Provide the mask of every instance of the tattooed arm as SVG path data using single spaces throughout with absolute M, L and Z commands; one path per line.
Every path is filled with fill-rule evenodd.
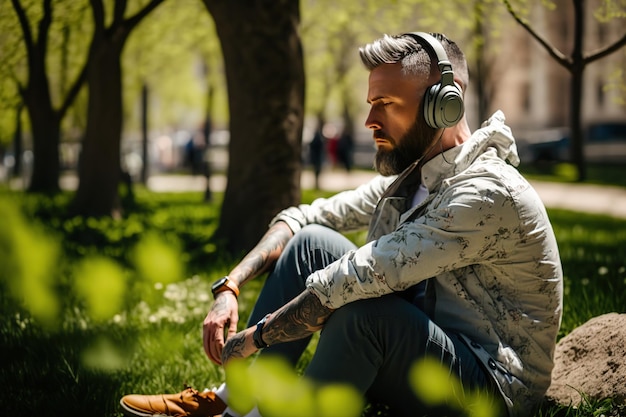
M 242 286 L 245 282 L 258 276 L 267 270 L 279 257 L 288 241 L 293 237 L 293 233 L 286 223 L 282 222 L 278 222 L 270 228 L 259 242 L 228 275 L 230 280 L 233 280 L 238 286 Z
M 266 344 L 271 345 L 301 339 L 314 333 L 322 328 L 333 310 L 322 305 L 316 295 L 309 290 L 305 290 L 296 298 L 269 316 L 263 328 L 262 339 Z M 253 326 L 240 332 L 228 339 L 222 353 L 222 363 L 226 363 L 230 358 L 245 358 L 257 351 L 252 337 L 257 326 Z
M 265 272 L 279 257 L 287 243 L 294 234 L 285 222 L 278 222 L 271 227 L 259 242 L 228 275 L 229 279 L 239 286 Z M 227 339 L 236 334 L 238 319 L 238 303 L 234 293 L 229 290 L 218 293 L 215 301 L 203 322 L 203 344 L 206 355 L 215 363 L 220 364 L 225 337 L 224 333 L 227 328 Z

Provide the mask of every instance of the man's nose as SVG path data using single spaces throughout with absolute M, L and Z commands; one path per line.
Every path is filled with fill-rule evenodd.
M 374 111 L 370 110 L 368 116 L 365 121 L 365 125 L 368 129 L 377 130 L 382 128 L 382 124 L 380 122 L 375 116 Z

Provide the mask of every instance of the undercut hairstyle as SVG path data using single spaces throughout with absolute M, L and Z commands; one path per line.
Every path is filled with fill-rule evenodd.
M 366 68 L 370 71 L 383 64 L 390 64 L 401 63 L 403 72 L 409 75 L 418 75 L 431 74 L 431 62 L 436 60 L 436 56 L 423 46 L 422 42 L 407 34 L 396 35 L 392 36 L 386 34 L 381 38 L 358 49 L 361 59 Z M 442 45 L 452 66 L 453 72 L 461 81 L 461 87 L 464 92 L 469 82 L 469 75 L 465 56 L 456 43 L 448 39 L 445 35 L 437 33 L 431 33 Z

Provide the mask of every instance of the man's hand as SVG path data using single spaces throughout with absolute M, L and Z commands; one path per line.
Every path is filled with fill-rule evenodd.
M 214 303 L 203 322 L 203 344 L 205 352 L 211 361 L 217 364 L 221 364 L 222 351 L 225 344 L 225 332 L 227 340 L 236 334 L 237 325 L 239 317 L 238 314 L 238 303 L 235 294 L 230 291 L 224 291 L 218 294 Z
M 203 344 L 205 352 L 211 361 L 221 365 L 222 350 L 225 344 L 225 334 L 227 339 L 236 334 L 238 319 L 238 306 L 237 299 L 233 293 L 229 291 L 219 292 L 215 301 L 203 323 Z M 279 257 L 293 233 L 286 223 L 278 222 L 269 229 L 261 240 L 227 276 L 240 287 L 249 280 L 267 271 Z
M 334 310 L 323 306 L 315 294 L 309 290 L 305 290 L 297 297 L 268 317 L 263 327 L 262 338 L 265 343 L 270 345 L 302 339 L 321 329 L 328 318 Z M 222 353 L 221 360 L 223 364 L 233 358 L 246 358 L 258 350 L 254 343 L 253 334 L 256 329 L 256 325 L 239 332 L 228 339 Z

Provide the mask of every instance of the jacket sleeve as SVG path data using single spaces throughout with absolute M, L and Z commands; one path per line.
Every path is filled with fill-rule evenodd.
M 304 204 L 286 209 L 277 214 L 271 222 L 270 226 L 279 221 L 285 221 L 295 234 L 307 224 L 320 224 L 341 232 L 346 232 L 361 229 L 368 226 L 373 212 L 379 199 L 395 177 L 385 177 L 378 175 L 369 182 L 353 190 L 341 192 L 329 198 L 323 198 L 317 199 L 310 204 Z
M 429 203 L 425 215 L 406 219 L 392 232 L 348 253 L 325 269 L 317 271 L 307 279 L 307 286 L 315 292 L 325 306 L 335 308 L 359 299 L 378 297 L 396 291 L 402 291 L 424 280 L 448 271 L 477 263 L 485 263 L 503 251 L 511 250 L 507 236 L 518 220 L 513 201 L 503 188 L 494 183 L 478 185 L 474 182 L 445 191 Z

